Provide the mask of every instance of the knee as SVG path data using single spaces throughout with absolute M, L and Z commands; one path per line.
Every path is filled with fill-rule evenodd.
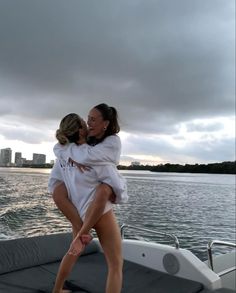
M 103 183 L 99 185 L 97 190 L 98 192 L 99 199 L 102 200 L 102 199 L 106 201 L 108 200 L 113 193 L 113 192 L 112 188 L 108 185 L 104 183 Z

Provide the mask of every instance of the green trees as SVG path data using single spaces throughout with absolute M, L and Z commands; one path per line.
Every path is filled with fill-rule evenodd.
M 164 164 L 160 164 L 155 166 L 145 165 L 141 165 L 121 166 L 123 165 L 118 166 L 118 169 L 123 170 L 147 170 L 155 172 L 173 172 L 194 173 L 204 173 L 225 174 L 236 174 L 236 161 L 231 162 L 227 161 L 225 162 L 220 163 L 200 164 L 193 164 L 195 165 L 187 164 L 183 165 L 177 164 L 169 164 L 171 163 Z

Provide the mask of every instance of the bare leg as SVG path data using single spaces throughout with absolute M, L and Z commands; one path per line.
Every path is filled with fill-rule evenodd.
M 101 218 L 95 226 L 95 228 L 104 252 L 108 267 L 108 272 L 106 286 L 106 293 L 120 293 L 122 286 L 122 275 L 123 261 L 122 252 L 121 237 L 120 230 L 115 217 L 113 211 L 109 211 L 101 217 Z
M 77 234 L 82 226 L 83 223 L 80 217 L 76 208 L 69 199 L 67 190 L 65 184 L 62 182 L 61 184 L 54 188 L 53 197 L 55 203 L 58 208 L 72 224 L 73 233 L 74 239 Z
M 113 192 L 109 186 L 105 184 L 100 184 L 97 188 L 94 201 L 90 205 L 86 212 L 84 224 L 82 226 L 76 238 L 77 239 L 76 243 L 78 248 L 75 252 L 70 248 L 68 253 L 64 256 L 60 265 L 57 275 L 54 288 L 53 293 L 59 293 L 63 292 L 62 288 L 67 277 L 71 271 L 74 265 L 78 258 L 78 254 L 80 253 L 84 246 L 84 245 L 81 241 L 81 235 L 88 234 L 91 229 L 101 217 L 103 213 L 107 200 L 112 196 Z M 57 195 L 58 199 L 61 194 L 65 195 L 64 194 L 65 190 L 65 185 L 62 186 L 60 185 L 56 195 Z M 68 215 L 69 220 L 71 219 L 70 215 Z M 64 204 L 64 198 L 62 203 Z M 67 213 L 69 209 L 66 209 Z M 60 190 L 60 195 L 59 193 Z M 64 210 L 64 205 L 63 207 Z
M 59 271 L 58 271 L 54 287 L 53 289 L 53 293 L 59 293 L 64 292 L 62 289 L 65 281 L 67 277 L 71 271 L 74 265 L 77 260 L 78 256 L 70 255 L 67 253 L 63 258 L 60 264 Z
M 95 228 L 104 252 L 108 267 L 108 272 L 106 286 L 106 293 L 120 293 L 122 285 L 122 271 L 123 263 L 121 241 L 121 237 L 119 228 L 116 219 L 112 210 L 101 216 L 99 220 L 95 226 Z M 53 293 L 61 293 L 63 284 L 73 267 L 78 257 L 78 256 L 67 254 L 64 256 L 60 266 L 59 271 L 57 275 L 56 281 Z
M 76 254 L 80 253 L 80 252 L 83 247 L 83 245 L 80 238 L 83 234 L 88 234 L 90 230 L 91 230 L 101 217 L 102 216 L 107 202 L 113 195 L 113 191 L 111 187 L 106 184 L 101 184 L 97 187 L 94 200 L 92 202 L 86 212 L 84 222 L 79 232 L 76 237 L 72 243 L 70 251 L 72 254 Z

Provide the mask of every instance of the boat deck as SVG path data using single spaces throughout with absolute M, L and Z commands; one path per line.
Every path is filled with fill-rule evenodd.
M 67 248 L 71 240 L 67 237 L 58 239 L 58 234 L 52 240 L 49 245 L 43 238 L 23 239 L 4 241 L 0 241 L 0 293 L 51 293 L 60 262 L 61 258 L 65 252 L 58 243 L 62 244 Z M 197 282 L 177 277 L 142 266 L 129 261 L 125 261 L 123 271 L 123 284 L 122 293 L 208 293 L 208 290 L 204 289 L 202 284 Z M 96 244 L 93 242 L 86 247 L 85 253 L 79 259 L 69 277 L 65 285 L 74 292 L 104 293 L 107 270 L 106 264 L 103 253 L 99 251 Z M 220 289 L 213 292 L 222 293 L 230 293 L 234 291 L 225 289 Z
M 157 287 L 159 292 L 172 293 L 195 293 L 199 292 L 203 289 L 200 283 L 178 278 L 170 275 L 152 270 L 128 261 L 125 261 L 123 270 L 124 274 L 124 279 L 122 292 L 137 293 L 142 293 L 146 292 L 153 293 L 157 293 Z M 0 276 L 0 292 L 9 293 L 44 292 L 52 292 L 53 285 L 58 268 L 59 262 L 55 262 L 8 273 Z M 74 268 L 66 284 L 68 288 L 75 290 L 75 292 L 80 292 L 105 293 L 106 265 L 104 257 L 102 253 L 96 252 L 81 257 Z

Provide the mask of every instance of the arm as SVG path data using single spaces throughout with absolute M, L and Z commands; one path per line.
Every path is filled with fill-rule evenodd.
M 63 175 L 62 177 L 61 169 L 60 165 L 59 160 L 56 160 L 51 171 L 49 178 L 48 185 L 48 189 L 49 193 L 53 193 L 54 190 L 56 186 L 62 182 L 64 182 Z
M 68 161 L 70 157 L 73 160 L 81 164 L 88 165 L 102 165 L 113 164 L 117 165 L 119 162 L 121 150 L 121 143 L 120 138 L 116 135 L 112 135 L 103 140 L 104 141 L 94 146 L 90 146 L 85 144 L 79 146 L 72 143 L 65 146 L 58 144 L 54 145 L 54 152 L 57 157 Z
M 111 135 L 106 138 L 100 143 L 94 146 L 90 146 L 85 150 L 83 156 L 81 164 L 82 163 L 95 165 L 103 163 L 112 163 L 116 165 L 120 164 L 119 163 L 121 150 L 121 142 L 119 136 L 115 135 Z

